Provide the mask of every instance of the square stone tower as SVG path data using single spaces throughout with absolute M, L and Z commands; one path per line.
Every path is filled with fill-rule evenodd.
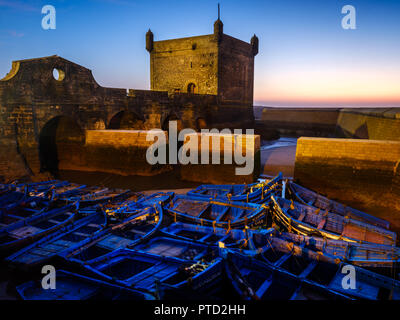
M 149 30 L 146 35 L 146 48 L 150 55 L 150 66 L 151 90 L 166 91 L 170 94 L 179 93 L 202 94 L 217 95 L 221 102 L 245 105 L 253 105 L 254 63 L 254 58 L 258 51 L 258 38 L 254 35 L 250 43 L 223 34 L 223 22 L 218 18 L 214 24 L 214 34 L 161 41 L 154 41 L 153 33 Z

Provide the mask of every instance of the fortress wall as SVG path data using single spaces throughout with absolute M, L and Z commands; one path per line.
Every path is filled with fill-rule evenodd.
M 294 135 L 298 136 L 302 135 L 317 136 L 325 136 L 330 137 L 334 136 L 337 121 L 339 113 L 339 109 L 315 108 L 264 108 L 261 115 L 261 120 L 258 121 L 258 127 L 262 128 L 275 129 L 282 135 Z
M 199 129 L 199 124 L 206 128 L 252 128 L 254 119 L 251 106 L 241 104 L 237 105 L 222 105 L 216 95 L 185 94 L 168 95 L 169 92 L 112 88 L 101 87 L 95 80 L 90 70 L 57 56 L 15 61 L 9 74 L 0 81 L 0 181 L 24 177 L 40 180 L 43 172 L 56 172 L 58 163 L 68 165 L 68 159 L 77 164 L 83 162 L 86 156 L 81 154 L 85 137 L 84 130 L 94 130 L 108 128 L 113 124 L 112 129 L 128 128 L 135 130 L 147 130 L 164 127 L 172 119 L 178 119 L 184 128 Z M 65 77 L 60 81 L 53 78 L 52 72 L 55 68 L 63 72 Z M 150 170 L 146 168 L 144 174 L 149 174 Z M 78 133 L 80 141 L 76 140 Z
M 5 182 L 19 178 L 29 177 L 34 172 L 38 172 L 40 166 L 37 147 L 36 148 L 34 119 L 33 110 L 32 106 L 27 106 L 16 104 L 7 106 L 0 103 L 0 180 Z M 0 87 L 0 96 L 2 91 Z
M 400 211 L 400 179 L 398 166 L 400 162 L 400 142 L 392 141 L 345 139 L 308 138 L 303 137 L 298 139 L 294 177 L 302 185 L 332 198 L 366 211 L 372 210 L 374 214 L 390 221 L 394 227 L 400 229 L 400 215 L 395 213 Z M 387 208 L 384 210 L 374 211 L 374 207 Z
M 230 183 L 250 183 L 255 181 L 258 177 L 260 173 L 260 135 L 254 135 L 215 134 L 203 134 L 198 133 L 185 135 L 185 144 L 192 150 L 197 152 L 199 156 L 198 161 L 199 164 L 189 164 L 181 166 L 181 179 L 203 183 L 225 184 Z M 236 175 L 236 168 L 245 166 L 243 165 L 236 165 L 233 153 L 235 150 L 242 151 L 242 157 L 246 154 L 251 155 L 251 161 L 254 161 L 254 169 L 252 173 L 247 175 Z M 213 149 L 218 140 L 220 145 L 219 151 L 215 151 L 213 155 L 220 158 L 220 164 L 212 164 Z M 210 164 L 200 164 L 201 160 L 201 152 L 205 150 Z M 226 164 L 224 157 L 225 151 L 232 155 L 232 164 Z
M 400 140 L 400 108 L 368 108 L 364 109 L 355 108 L 351 109 L 327 108 L 264 108 L 261 115 L 261 119 L 257 121 L 257 128 L 261 129 L 265 128 L 278 131 L 282 135 L 293 135 L 298 136 L 359 138 L 377 140 Z
M 62 147 L 59 156 L 59 170 L 95 171 L 112 173 L 123 175 L 136 175 L 149 176 L 158 174 L 171 169 L 168 165 L 150 165 L 146 159 L 146 152 L 149 146 L 153 144 L 153 140 L 147 141 L 146 139 L 149 131 L 133 130 L 86 130 L 85 135 L 85 144 L 78 150 L 75 144 L 74 149 Z M 165 131 L 166 139 L 168 139 L 168 135 Z
M 213 35 L 201 36 L 167 40 L 154 42 L 154 47 L 150 55 L 151 81 L 151 90 L 164 90 L 173 93 L 177 88 L 181 92 L 187 92 L 187 87 L 190 82 L 197 84 L 195 93 L 217 95 L 218 85 L 218 49 L 216 41 L 213 41 Z
M 379 140 L 400 140 L 400 109 L 364 109 L 360 110 L 348 109 L 342 109 L 338 117 L 337 130 L 337 134 L 346 137 Z

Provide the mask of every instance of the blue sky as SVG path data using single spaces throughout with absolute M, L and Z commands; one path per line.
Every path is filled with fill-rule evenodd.
M 255 61 L 255 103 L 267 105 L 322 105 L 346 106 L 357 105 L 400 106 L 400 0 L 323 0 L 294 0 L 256 1 L 222 0 L 182 1 L 178 0 L 160 1 L 99 0 L 77 1 L 72 0 L 38 1 L 0 0 L 0 78 L 10 70 L 12 60 L 38 57 L 56 54 L 91 69 L 98 83 L 104 86 L 126 88 L 149 89 L 149 56 L 145 48 L 145 33 L 150 27 L 157 40 L 212 33 L 213 23 L 217 16 L 217 3 L 221 2 L 221 18 L 224 23 L 224 32 L 248 42 L 254 33 L 260 38 L 260 51 Z M 48 3 L 56 8 L 57 30 L 43 30 L 41 26 L 41 8 Z M 341 26 L 341 8 L 348 3 L 356 8 L 357 30 L 344 30 Z

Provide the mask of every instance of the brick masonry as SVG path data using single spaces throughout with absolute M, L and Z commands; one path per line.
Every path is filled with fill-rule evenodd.
M 204 146 L 208 146 L 207 150 L 209 164 L 200 164 L 201 155 L 198 159 L 199 164 L 189 164 L 181 166 L 181 178 L 185 180 L 207 183 L 223 184 L 232 183 L 249 183 L 253 182 L 259 177 L 260 171 L 260 135 L 245 135 L 223 134 L 202 134 L 198 133 L 185 136 L 185 143 L 190 143 L 191 150 L 195 150 L 200 156 Z M 245 165 L 236 165 L 233 155 L 233 150 L 242 150 L 242 157 L 246 154 L 251 155 L 251 159 L 254 163 L 254 169 L 252 173 L 248 175 L 236 175 L 235 171 L 237 167 L 242 167 Z M 220 158 L 220 164 L 212 164 L 213 148 L 219 139 L 220 151 L 214 155 Z M 224 164 L 224 153 L 227 152 L 232 155 L 232 164 Z M 196 140 L 190 140 L 194 138 Z
M 150 54 L 151 78 L 151 90 L 167 91 L 171 94 L 175 92 L 190 93 L 189 87 L 193 84 L 195 93 L 216 95 L 221 102 L 249 105 L 253 106 L 254 62 L 254 58 L 258 51 L 258 39 L 255 35 L 249 43 L 232 37 L 223 33 L 223 23 L 218 19 L 214 25 L 214 34 L 159 41 L 154 41 L 154 36 L 150 29 L 146 36 L 146 47 Z
M 146 159 L 146 152 L 149 146 L 153 144 L 153 140 L 147 141 L 147 135 L 150 139 L 152 135 L 150 132 L 142 130 L 87 130 L 85 133 L 85 143 L 78 149 L 74 152 L 67 148 L 60 149 L 59 169 L 64 170 L 92 171 L 112 173 L 126 176 L 133 175 L 151 176 L 173 169 L 168 165 L 150 165 Z M 165 136 L 168 142 L 168 133 L 161 131 Z
M 142 90 L 109 88 L 102 87 L 94 80 L 91 70 L 57 56 L 49 57 L 17 61 L 13 62 L 11 70 L 6 77 L 0 80 L 0 179 L 5 181 L 22 176 L 38 176 L 47 169 L 43 162 L 43 150 L 55 150 L 61 154 L 50 156 L 62 161 L 62 148 L 77 155 L 85 139 L 84 130 L 114 128 L 149 130 L 155 128 L 167 128 L 169 119 L 179 121 L 180 127 L 197 129 L 202 128 L 254 128 L 252 106 L 220 102 L 216 95 L 187 94 L 183 93 L 171 95 L 167 92 Z M 55 68 L 63 75 L 63 79 L 54 79 L 53 74 Z M 67 125 L 70 129 L 59 129 L 59 123 Z M 58 147 L 50 145 L 60 143 Z M 61 137 L 63 131 L 67 136 Z M 59 138 L 55 137 L 59 132 Z
M 400 173 L 399 169 L 400 157 L 400 142 L 392 141 L 345 139 L 310 138 L 303 137 L 298 139 L 294 177 L 302 185 L 326 195 L 331 198 L 368 210 L 378 206 L 385 209 L 372 212 L 392 222 L 394 228 L 400 229 L 400 223 L 398 212 L 400 212 Z
M 355 138 L 378 140 L 400 140 L 400 108 L 355 108 L 351 109 L 329 108 L 264 108 L 261 115 L 261 119 L 257 121 L 257 128 L 267 128 L 271 130 L 275 130 L 283 135 L 322 137 Z

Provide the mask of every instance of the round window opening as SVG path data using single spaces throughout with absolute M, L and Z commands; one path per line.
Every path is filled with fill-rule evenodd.
M 53 70 L 53 76 L 55 80 L 60 81 L 64 80 L 65 76 L 65 74 L 62 70 L 55 68 Z

